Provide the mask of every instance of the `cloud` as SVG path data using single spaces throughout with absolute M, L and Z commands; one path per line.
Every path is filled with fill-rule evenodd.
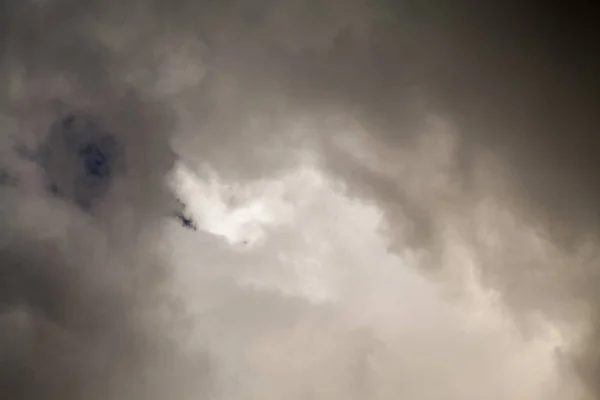
M 332 181 L 312 166 L 306 166 L 301 170 L 256 183 L 229 186 L 225 180 L 210 196 L 225 200 L 233 194 L 250 196 L 238 206 L 243 207 L 266 195 L 264 203 L 273 205 L 265 212 L 282 213 L 286 218 L 274 218 L 274 225 L 264 224 L 265 237 L 249 246 L 233 247 L 211 235 L 201 238 L 182 230 L 174 237 L 172 246 L 182 283 L 179 290 L 199 316 L 194 320 L 199 342 L 206 344 L 213 353 L 213 376 L 222 398 L 250 397 L 275 398 L 280 396 L 330 398 L 403 396 L 409 398 L 437 398 L 441 396 L 460 396 L 464 398 L 574 398 L 579 387 L 573 377 L 562 371 L 556 349 L 569 346 L 560 326 L 542 316 L 526 333 L 497 293 L 481 286 L 475 251 L 461 237 L 453 237 L 445 258 L 445 275 L 433 281 L 419 274 L 417 257 L 407 251 L 401 255 L 388 252 L 388 239 L 380 231 L 385 215 L 376 204 L 357 201 L 335 187 Z M 244 232 L 244 221 L 229 228 L 233 239 Z M 188 186 L 189 201 L 207 201 L 194 194 Z M 208 186 L 196 186 L 205 194 Z M 266 217 L 258 215 L 255 221 L 265 221 Z
M 384 234 L 388 241 L 376 247 L 415 261 L 396 268 L 417 270 L 438 288 L 468 297 L 472 288 L 459 272 L 471 264 L 475 283 L 497 293 L 497 300 L 522 331 L 541 338 L 538 316 L 564 335 L 565 376 L 577 371 L 594 393 L 593 379 L 599 361 L 594 352 L 597 330 L 594 261 L 597 250 L 598 194 L 594 187 L 597 154 L 595 99 L 584 58 L 560 44 L 566 42 L 535 21 L 561 22 L 531 14 L 528 4 L 484 6 L 463 2 L 451 10 L 440 2 L 292 1 L 141 1 L 127 2 L 50 0 L 45 2 L 0 2 L 0 79 L 2 83 L 0 138 L 6 216 L 2 223 L 3 273 L 17 280 L 19 289 L 4 287 L 7 326 L 39 333 L 43 339 L 73 343 L 69 335 L 78 336 L 84 347 L 108 346 L 99 371 L 72 367 L 82 377 L 69 395 L 78 399 L 82 390 L 120 397 L 127 389 L 91 386 L 110 375 L 109 365 L 124 365 L 136 357 L 114 344 L 120 340 L 138 342 L 155 330 L 137 321 L 129 331 L 123 325 L 163 295 L 173 276 L 171 260 L 164 260 L 153 252 L 162 240 L 164 218 L 171 213 L 175 202 L 166 184 L 178 157 L 194 172 L 209 167 L 223 180 L 241 185 L 279 178 L 309 162 L 333 188 L 382 212 L 380 223 L 363 229 Z M 207 291 L 202 301 L 211 304 L 224 296 L 235 299 L 213 318 L 226 328 L 227 315 L 254 315 L 268 303 L 274 322 L 287 312 L 309 331 L 320 324 L 320 312 L 344 313 L 306 304 L 302 290 L 288 303 L 273 286 L 290 288 L 321 270 L 287 276 L 279 267 L 318 247 L 315 239 L 302 245 L 291 229 L 273 227 L 277 218 L 320 227 L 310 231 L 325 247 L 333 238 L 318 236 L 326 220 L 337 236 L 346 231 L 328 217 L 350 218 L 354 212 L 337 206 L 308 208 L 322 219 L 292 216 L 299 203 L 261 199 L 255 203 L 281 209 L 276 218 L 245 226 L 259 245 L 267 240 L 270 252 L 239 254 L 211 236 L 188 257 L 252 266 L 249 275 L 229 268 L 213 289 L 205 275 L 195 283 Z M 119 173 L 112 177 L 108 189 L 83 191 L 99 198 L 90 216 L 64 198 L 54 198 L 45 190 L 48 176 L 73 185 L 73 169 L 56 161 L 50 169 L 40 158 L 53 123 L 70 114 L 87 115 L 116 137 L 123 151 Z M 338 283 L 349 313 L 377 311 L 397 299 L 371 297 L 387 279 L 370 270 L 346 281 L 334 269 L 329 279 Z M 3 378 L 25 397 L 49 390 L 58 379 L 45 374 L 38 387 Z M 322 251 L 337 255 L 365 245 L 366 236 L 340 237 L 341 247 Z M 227 223 L 255 218 L 259 206 L 242 208 Z M 284 343 L 285 349 L 306 343 L 303 335 L 262 340 Z M 353 252 L 355 259 L 327 259 L 333 264 L 372 263 L 371 257 Z M 453 346 L 436 337 L 416 348 L 442 346 L 431 360 Z M 463 397 L 476 396 L 475 386 L 466 384 L 459 389 L 441 386 L 439 394 L 456 389 Z M 332 342 L 352 330 L 344 321 L 331 327 Z M 62 305 L 41 305 L 64 295 L 63 303 L 82 304 L 80 309 L 67 311 Z M 262 289 L 239 289 L 241 276 L 262 284 Z M 271 383 L 257 378 L 253 394 L 268 391 Z M 157 319 L 166 331 L 179 329 L 177 322 Z M 280 247 L 292 253 L 284 263 L 274 257 Z M 572 32 L 569 41 L 585 46 L 584 34 Z M 454 300 L 436 306 L 435 321 Z M 439 330 L 451 333 L 458 329 L 453 321 Z M 143 291 L 130 289 L 129 282 L 142 282 Z M 92 314 L 91 310 L 109 308 L 108 316 Z M 244 387 L 225 396 L 236 397 L 250 389 Z M 440 383 L 449 371 L 444 366 L 436 379 Z M 167 356 L 162 352 L 156 365 L 165 366 Z M 40 368 L 54 355 L 41 355 Z M 269 363 L 261 374 L 277 373 Z M 181 360 L 181 371 L 196 371 Z M 163 349 L 162 338 L 149 347 Z M 26 350 L 13 360 L 26 361 Z M 261 295 L 265 285 L 276 293 Z M 187 385 L 163 384 L 165 390 Z M 508 398 L 527 395 L 501 392 Z M 33 336 L 23 348 L 39 342 Z M 265 325 L 258 335 L 271 335 Z M 334 358 L 346 353 L 342 344 Z

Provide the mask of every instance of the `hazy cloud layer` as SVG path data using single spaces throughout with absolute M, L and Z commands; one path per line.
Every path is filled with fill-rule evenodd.
M 0 1 L 1 90 L 0 141 L 3 192 L 1 296 L 3 307 L 0 389 L 14 398 L 126 398 L 136 391 L 144 398 L 181 398 L 218 389 L 221 398 L 301 396 L 342 399 L 366 389 L 349 389 L 351 357 L 357 326 L 369 325 L 389 348 L 368 397 L 400 395 L 410 398 L 489 398 L 477 376 L 481 364 L 492 366 L 497 398 L 551 398 L 536 380 L 542 375 L 566 388 L 556 398 L 576 397 L 578 377 L 584 379 L 591 399 L 600 397 L 594 378 L 599 368 L 596 281 L 598 193 L 595 187 L 597 142 L 596 84 L 592 79 L 597 59 L 587 59 L 586 18 L 573 30 L 552 12 L 543 15 L 530 4 L 485 6 L 466 1 L 451 8 L 444 2 L 328 1 L 104 1 Z M 208 169 L 231 187 L 250 185 L 258 192 L 273 190 L 276 182 L 310 164 L 313 180 L 327 187 L 310 196 L 297 187 L 312 187 L 303 180 L 284 186 L 285 199 L 236 216 L 260 221 L 242 233 L 252 251 L 239 253 L 244 240 L 231 244 L 204 232 L 187 239 L 163 226 L 176 203 L 167 186 L 178 156 L 192 172 Z M 94 121 L 117 138 L 118 167 L 102 191 L 76 175 L 51 133 L 53 123 L 73 113 Z M 558 331 L 560 352 L 541 346 L 548 375 L 517 374 L 512 354 L 532 352 L 549 331 Z M 436 304 L 400 324 L 400 313 L 381 311 L 405 299 L 392 293 L 406 278 L 434 293 L 412 295 L 416 304 Z M 473 306 L 500 325 L 492 334 L 460 330 Z M 351 220 L 362 211 L 325 199 L 339 195 L 377 211 L 362 223 L 337 226 L 328 216 Z M 194 295 L 172 294 L 179 269 L 192 270 L 199 264 L 199 273 L 185 282 Z M 214 215 L 203 227 L 226 237 L 235 229 Z M 202 343 L 184 358 L 188 321 Z M 287 269 L 311 254 L 315 268 L 292 273 Z M 496 336 L 520 343 L 503 352 L 493 349 Z M 485 308 L 486 301 L 472 294 L 489 290 L 499 310 Z M 161 247 L 176 236 L 172 246 L 187 255 L 181 261 Z M 311 346 L 333 364 L 295 352 Z M 92 207 L 76 207 L 82 193 L 95 196 Z M 398 270 L 420 271 L 421 277 L 388 277 Z M 522 393 L 502 378 L 523 376 Z M 48 190 L 53 181 L 68 187 L 59 197 Z M 166 312 L 158 304 L 171 304 L 176 297 L 181 306 Z M 194 205 L 197 217 L 206 214 L 206 202 Z M 195 316 L 195 307 L 211 308 L 207 316 Z M 478 344 L 466 349 L 458 344 L 464 339 Z M 54 150 L 53 162 L 46 162 L 48 145 Z M 242 196 L 224 208 L 250 201 Z M 203 195 L 186 193 L 191 204 Z M 571 17 L 587 14 L 573 6 Z M 398 375 L 407 381 L 397 388 Z

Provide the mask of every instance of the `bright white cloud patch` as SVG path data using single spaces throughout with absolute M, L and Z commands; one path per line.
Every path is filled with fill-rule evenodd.
M 410 400 L 445 399 L 567 399 L 567 394 L 561 392 L 554 349 L 561 344 L 559 333 L 548 325 L 534 338 L 524 338 L 504 312 L 496 296 L 479 285 L 469 248 L 456 238 L 449 258 L 454 266 L 447 271 L 466 283 L 467 293 L 453 302 L 442 296 L 444 287 L 419 275 L 409 252 L 404 259 L 389 252 L 386 237 L 381 233 L 382 213 L 376 206 L 349 198 L 310 163 L 269 180 L 241 184 L 227 183 L 214 174 L 203 177 L 181 166 L 175 175 L 176 185 L 205 232 L 175 232 L 174 259 L 182 278 L 182 289 L 191 308 L 199 313 L 195 320 L 196 334 L 213 351 L 218 399 L 349 399 L 382 399 L 401 398 Z

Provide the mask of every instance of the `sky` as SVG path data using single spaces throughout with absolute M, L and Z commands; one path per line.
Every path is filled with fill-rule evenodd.
M 599 385 L 597 263 L 599 249 L 597 171 L 597 54 L 593 49 L 591 12 L 575 3 L 558 10 L 528 2 L 472 2 L 356 0 L 162 1 L 44 0 L 0 3 L 0 213 L 0 395 L 13 399 L 263 399 L 455 399 L 600 400 Z M 186 229 L 174 217 L 181 204 L 198 229 Z

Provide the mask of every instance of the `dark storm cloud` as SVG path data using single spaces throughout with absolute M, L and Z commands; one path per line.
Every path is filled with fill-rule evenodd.
M 502 178 L 509 182 L 510 190 L 495 194 L 514 203 L 512 212 L 526 224 L 532 221 L 555 246 L 571 256 L 558 261 L 544 252 L 538 253 L 501 234 L 496 245 L 480 246 L 477 234 L 472 237 L 480 257 L 484 281 L 499 290 L 517 313 L 542 310 L 549 315 L 569 319 L 570 305 L 582 302 L 592 310 L 597 310 L 597 297 L 591 289 L 597 281 L 594 253 L 579 255 L 583 241 L 597 236 L 599 196 L 595 183 L 598 150 L 597 78 L 592 73 L 599 60 L 584 55 L 591 52 L 585 9 L 567 17 L 559 10 L 543 10 L 530 3 L 494 5 L 464 2 L 454 8 L 441 3 L 351 3 L 360 19 L 333 2 L 328 2 L 330 16 L 323 22 L 321 9 L 284 7 L 281 14 L 274 13 L 277 3 L 262 16 L 261 25 L 238 9 L 220 22 L 233 28 L 216 29 L 220 34 L 208 35 L 214 55 L 212 78 L 206 81 L 207 94 L 228 88 L 227 107 L 207 108 L 205 133 L 218 132 L 218 138 L 236 136 L 256 114 L 275 120 L 302 115 L 351 114 L 366 129 L 370 148 L 418 150 L 419 137 L 426 128 L 425 117 L 428 113 L 439 114 L 456 126 L 459 140 L 447 169 L 459 191 L 447 199 L 469 216 L 476 201 L 489 193 L 479 192 L 478 169 L 488 168 L 477 161 L 487 153 L 502 163 Z M 392 232 L 410 224 L 409 233 L 398 236 L 400 245 L 423 247 L 437 262 L 446 234 L 439 221 L 450 209 L 420 184 L 377 172 L 337 148 L 326 131 L 317 133 L 325 167 L 346 183 L 351 193 L 375 200 L 386 209 Z M 591 315 L 591 337 L 582 351 L 586 373 L 593 377 L 598 361 L 591 350 L 597 345 L 595 316 Z M 242 150 L 243 157 L 228 161 L 217 160 L 216 165 L 256 168 L 257 158 Z M 255 135 L 241 136 L 244 150 L 265 144 L 271 125 Z M 287 16 L 298 25 L 275 25 L 268 15 Z M 434 176 L 417 170 L 414 175 L 425 182 Z
M 180 329 L 176 310 L 169 310 L 168 267 L 157 245 L 161 221 L 172 214 L 175 199 L 167 191 L 165 179 L 176 160 L 169 146 L 172 122 L 168 108 L 140 92 L 120 78 L 122 60 L 101 41 L 93 23 L 117 16 L 120 10 L 104 10 L 92 2 L 2 2 L 1 55 L 0 66 L 2 117 L 2 150 L 8 176 L 18 183 L 4 186 L 1 197 L 0 258 L 1 349 L 0 396 L 13 399 L 152 398 L 183 397 L 191 390 L 187 385 L 193 370 L 194 394 L 203 395 L 204 358 L 183 353 L 170 337 Z M 111 155 L 110 165 L 100 159 Z M 101 167 L 114 167 L 109 173 Z
M 488 151 L 503 161 L 507 176 L 527 205 L 517 215 L 533 215 L 556 244 L 570 251 L 586 233 L 596 234 L 599 221 L 596 181 L 598 151 L 595 72 L 599 63 L 581 54 L 588 52 L 585 12 L 570 17 L 580 25 L 567 36 L 558 31 L 572 28 L 560 22 L 556 12 L 544 12 L 531 5 L 487 4 L 465 1 L 449 6 L 446 2 L 280 1 L 67 1 L 42 1 L 0 2 L 0 70 L 2 121 L 0 138 L 7 173 L 29 193 L 39 187 L 46 177 L 37 153 L 47 142 L 52 124 L 72 112 L 92 114 L 125 148 L 122 170 L 102 193 L 101 207 L 95 213 L 101 233 L 123 256 L 118 262 L 101 256 L 90 265 L 104 265 L 93 279 L 70 266 L 91 264 L 69 245 L 61 252 L 47 252 L 48 242 L 63 243 L 58 233 L 48 238 L 31 231 L 10 237 L 14 227 L 31 226 L 33 219 L 2 219 L 2 299 L 6 306 L 7 337 L 25 323 L 31 335 L 84 348 L 81 360 L 65 361 L 65 371 L 75 370 L 76 384 L 68 395 L 46 368 L 55 354 L 30 354 L 29 346 L 39 343 L 35 337 L 27 341 L 21 354 L 9 345 L 1 383 L 25 400 L 43 392 L 48 398 L 81 398 L 83 391 L 111 396 L 99 382 L 108 382 L 111 368 L 138 357 L 120 350 L 127 340 L 140 340 L 146 331 L 129 330 L 127 321 L 147 299 L 106 295 L 117 282 L 130 276 L 120 268 L 125 265 L 149 280 L 162 282 L 163 265 L 148 269 L 149 254 L 136 248 L 172 205 L 163 184 L 175 158 L 169 149 L 171 140 L 190 163 L 210 163 L 224 173 L 244 178 L 262 177 L 294 163 L 293 151 L 264 151 L 270 145 L 306 145 L 321 149 L 322 164 L 345 183 L 351 194 L 375 200 L 387 210 L 392 232 L 402 224 L 413 226 L 406 235 L 394 236 L 399 242 L 438 253 L 444 237 L 439 221 L 442 198 L 408 177 L 401 181 L 366 166 L 339 149 L 326 131 L 304 137 L 285 136 L 286 121 L 307 116 L 324 119 L 330 114 L 350 114 L 369 132 L 368 149 L 403 149 L 409 154 L 422 150 L 419 140 L 426 113 L 440 114 L 456 125 L 460 137 L 447 171 L 461 190 L 447 201 L 468 204 L 476 191 L 477 156 Z M 527 271 L 546 267 L 541 261 L 506 257 L 480 250 L 491 284 L 502 289 L 509 302 L 515 300 L 515 308 L 554 308 L 546 297 L 519 298 L 525 291 L 565 285 L 553 292 L 560 301 L 582 300 L 595 311 L 598 297 L 581 285 L 594 286 L 593 261 L 585 261 L 576 273 L 559 263 L 540 278 L 526 277 L 519 266 L 528 264 Z M 41 190 L 36 193 L 50 203 L 32 207 L 49 216 L 55 206 L 68 208 L 46 222 L 63 223 L 79 215 Z M 594 311 L 591 337 L 583 350 L 583 376 L 594 376 L 600 362 L 590 350 L 598 343 Z M 97 345 L 110 347 L 103 352 L 108 359 L 80 367 L 71 364 L 97 359 L 83 354 Z M 32 386 L 26 373 L 14 372 L 29 365 L 38 366 L 47 377 Z M 186 66 L 195 65 L 188 82 L 179 82 L 185 74 L 167 61 L 178 60 Z M 24 208 L 15 200 L 2 207 L 8 215 Z M 148 282 L 148 299 L 161 292 Z M 80 240 L 96 240 L 84 227 Z M 78 304 L 81 309 L 67 310 L 63 304 Z M 100 316 L 90 312 L 105 307 L 109 310 Z M 419 180 L 433 177 L 421 171 Z
M 419 109 L 411 109 L 411 89 L 416 88 L 427 109 L 438 111 L 457 125 L 460 132 L 460 144 L 452 173 L 464 192 L 457 201 L 470 203 L 476 168 L 485 168 L 474 161 L 478 152 L 490 152 L 504 163 L 506 176 L 515 187 L 512 193 L 527 204 L 514 212 L 525 221 L 532 217 L 553 243 L 568 253 L 579 254 L 582 243 L 598 236 L 600 194 L 597 189 L 599 140 L 598 95 L 597 57 L 590 36 L 592 24 L 585 9 L 574 6 L 563 17 L 560 10 L 542 10 L 528 4 L 495 6 L 468 4 L 465 8 L 445 9 L 440 5 L 424 10 L 397 9 L 396 20 L 404 22 L 404 28 L 390 27 L 392 34 L 372 35 L 363 56 L 346 58 L 352 78 L 336 86 L 341 98 L 355 103 L 369 132 L 388 148 L 413 146 L 412 132 L 418 132 Z M 574 361 L 595 398 L 599 396 L 595 379 L 599 363 L 595 349 L 599 342 L 597 321 L 598 299 L 595 288 L 598 283 L 596 251 L 560 260 L 558 255 L 534 254 L 534 244 L 515 243 L 509 236 L 500 236 L 496 245 L 477 249 L 484 281 L 499 290 L 517 313 L 538 310 L 566 319 L 573 318 L 571 304 L 584 303 L 589 313 L 589 333 Z M 393 219 L 396 214 L 406 216 L 416 227 L 417 242 L 437 253 L 444 234 L 439 228 L 439 215 L 429 202 L 409 201 L 409 206 L 396 208 L 403 201 L 403 185 L 379 185 L 380 179 L 358 179 L 369 171 L 360 172 L 344 167 L 336 170 L 358 185 L 357 192 L 369 186 Z M 329 84 L 344 77 L 332 71 L 327 80 Z M 362 61 L 367 67 L 356 68 Z M 482 241 L 475 233 L 474 242 Z

